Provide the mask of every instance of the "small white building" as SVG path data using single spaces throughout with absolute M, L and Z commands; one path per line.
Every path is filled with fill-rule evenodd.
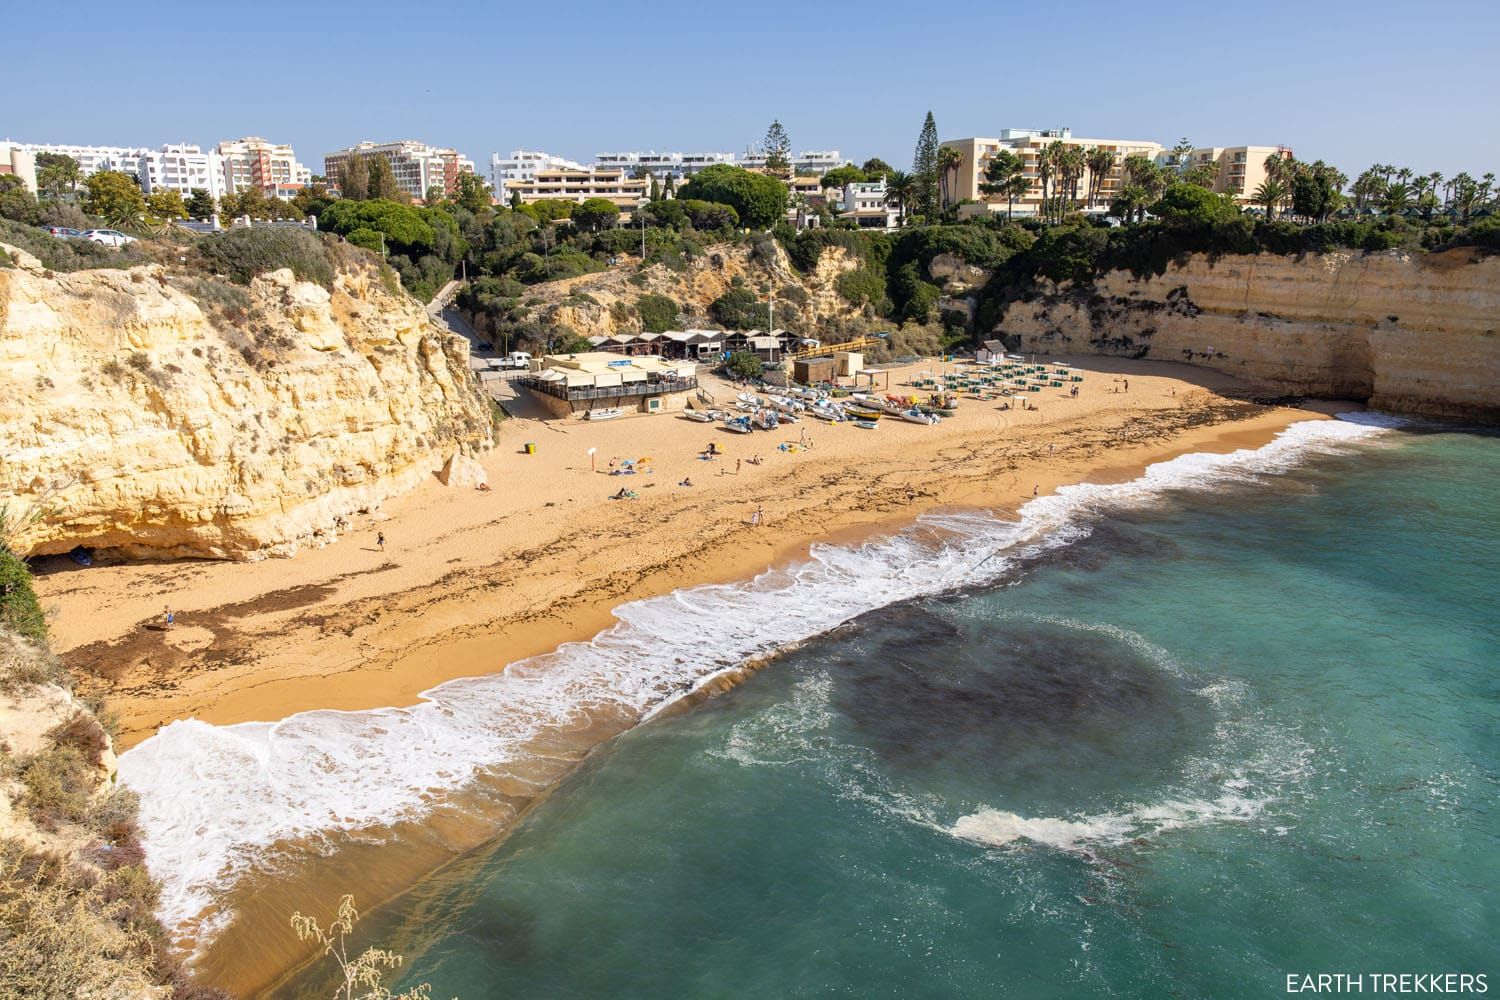
M 888 201 L 886 184 L 883 178 L 874 182 L 852 182 L 846 185 L 843 191 L 840 218 L 852 220 L 862 229 L 892 230 L 898 226 L 899 213 Z

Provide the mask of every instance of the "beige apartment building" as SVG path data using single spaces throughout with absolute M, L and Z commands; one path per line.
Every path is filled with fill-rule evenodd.
M 649 194 L 650 179 L 646 178 L 638 179 L 629 176 L 623 169 L 591 167 L 579 170 L 565 169 L 539 170 L 530 178 L 506 180 L 506 193 L 518 195 L 523 203 L 552 199 L 581 203 L 592 198 L 603 198 L 611 201 L 625 213 L 632 213 Z
M 966 138 L 941 142 L 942 146 L 956 149 L 962 157 L 957 179 L 949 193 L 950 201 L 972 200 L 987 205 L 991 212 L 1004 212 L 1007 208 L 1007 198 L 983 195 L 980 189 L 989 160 L 1001 149 L 1007 149 L 1020 156 L 1024 164 L 1024 175 L 1031 183 L 1026 195 L 1015 199 L 1012 207 L 1017 216 L 1035 215 L 1040 211 L 1043 195 L 1038 163 L 1042 150 L 1053 142 L 1088 148 L 1102 147 L 1115 153 L 1115 165 L 1101 180 L 1092 210 L 1105 209 L 1122 184 L 1124 162 L 1127 157 L 1139 155 L 1156 160 L 1164 148 L 1158 143 L 1148 140 L 1104 139 L 1074 137 L 1068 128 L 1044 130 L 1006 129 L 996 138 Z M 1091 173 L 1086 170 L 1078 188 L 1079 200 L 1085 199 L 1092 186 Z
M 1216 167 L 1217 173 L 1213 187 L 1214 192 L 1232 195 L 1241 206 L 1250 204 L 1257 188 L 1268 179 L 1266 160 L 1276 158 L 1292 158 L 1293 152 L 1289 146 L 1240 146 L 1236 147 L 1204 147 L 1195 149 L 1185 157 L 1186 165 L 1179 164 L 1176 154 L 1165 150 L 1156 161 L 1167 169 L 1179 169 L 1183 172 L 1203 166 Z

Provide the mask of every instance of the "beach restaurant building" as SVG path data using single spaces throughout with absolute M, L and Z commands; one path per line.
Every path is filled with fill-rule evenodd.
M 592 410 L 622 410 L 626 412 L 654 413 L 682 409 L 688 393 L 698 388 L 697 364 L 689 360 L 668 360 L 658 356 L 623 357 L 616 353 L 599 351 L 565 355 L 548 355 L 533 363 L 538 368 L 515 380 L 515 384 L 529 391 L 549 412 L 558 417 L 582 417 Z

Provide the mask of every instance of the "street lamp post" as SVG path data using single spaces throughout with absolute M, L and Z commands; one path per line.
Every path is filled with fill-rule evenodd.
M 640 221 L 641 243 L 641 259 L 643 265 L 646 258 L 645 221 L 645 208 L 649 203 L 649 199 L 641 199 L 638 203 L 638 216 Z

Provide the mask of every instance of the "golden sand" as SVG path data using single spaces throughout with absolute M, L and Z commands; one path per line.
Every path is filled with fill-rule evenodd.
M 76 570 L 58 564 L 38 578 L 38 592 L 52 615 L 54 644 L 74 669 L 107 694 L 123 721 L 122 746 L 133 745 L 174 719 L 194 717 L 217 724 L 279 719 L 310 708 L 362 709 L 414 703 L 422 691 L 448 679 L 485 673 L 607 628 L 617 605 L 685 586 L 741 579 L 800 557 L 813 541 L 852 542 L 900 528 L 920 513 L 944 507 L 1012 512 L 1033 495 L 1066 483 L 1122 481 L 1178 454 L 1258 447 L 1295 420 L 1323 418 L 1323 411 L 1251 404 L 1233 380 L 1179 365 L 1065 357 L 1086 373 L 1079 399 L 1056 389 L 1033 395 L 1038 411 L 1001 410 L 998 403 L 963 400 L 957 416 L 931 428 L 885 419 L 876 431 L 809 420 L 777 432 L 736 435 L 673 415 L 630 417 L 594 424 L 510 420 L 502 427 L 500 447 L 483 459 L 493 490 L 455 490 L 430 482 L 366 519 L 331 544 L 287 560 L 241 563 L 128 564 Z M 264 989 L 306 955 L 286 928 L 286 914 L 310 900 L 336 897 L 357 873 L 362 908 L 389 898 L 439 865 L 495 840 L 589 751 L 631 721 L 599 719 L 589 732 L 554 734 L 539 773 L 494 774 L 466 806 L 455 802 L 416 828 L 362 838 L 300 871 L 250 879 L 227 898 L 236 915 L 233 929 L 202 952 L 202 979 L 245 995 Z M 651 458 L 652 475 L 609 476 L 610 458 Z M 800 440 L 805 429 L 813 447 L 786 454 L 776 444 Z M 697 457 L 710 440 L 725 454 L 711 463 Z M 631 502 L 607 499 L 623 484 L 641 495 Z M 733 399 L 734 389 L 705 378 L 718 399 Z M 158 628 L 166 604 L 176 611 L 176 628 Z M 889 390 L 899 392 L 907 374 L 896 372 Z M 757 507 L 766 515 L 760 527 L 749 524 Z

